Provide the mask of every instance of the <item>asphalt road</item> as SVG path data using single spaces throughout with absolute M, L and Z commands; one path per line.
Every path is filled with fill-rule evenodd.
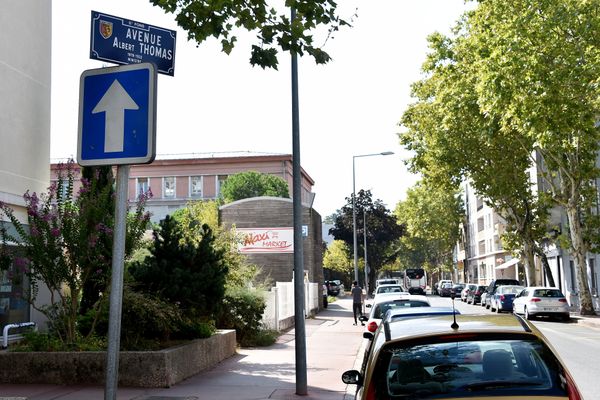
M 572 374 L 585 400 L 600 400 L 600 385 L 597 380 L 600 375 L 600 328 L 587 326 L 573 319 L 567 323 L 541 319 L 532 321 L 542 332 L 554 347 Z M 492 313 L 479 305 L 471 305 L 455 300 L 455 307 L 463 314 Z M 451 306 L 452 299 L 429 295 L 431 306 Z

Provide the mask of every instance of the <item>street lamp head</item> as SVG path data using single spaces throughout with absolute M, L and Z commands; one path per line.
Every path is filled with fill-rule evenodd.
M 379 154 L 383 155 L 392 155 L 395 153 L 392 151 L 386 151 Z

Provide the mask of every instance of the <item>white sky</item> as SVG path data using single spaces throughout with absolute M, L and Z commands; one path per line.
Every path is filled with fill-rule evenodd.
M 395 155 L 356 158 L 356 190 L 369 189 L 392 210 L 417 178 L 408 173 L 401 159 L 408 157 L 397 141 L 398 122 L 410 100 L 410 84 L 419 78 L 421 65 L 427 52 L 426 37 L 434 31 L 447 32 L 466 8 L 463 0 L 339 0 L 341 15 L 350 16 L 358 7 L 358 15 L 353 28 L 344 28 L 324 47 L 334 61 L 319 67 L 308 56 L 299 61 L 300 134 L 302 166 L 315 181 L 315 208 L 324 218 L 343 206 L 352 189 L 352 159 L 356 155 L 393 151 Z M 187 33 L 177 27 L 173 15 L 168 15 L 147 0 L 91 0 L 79 1 L 53 0 L 52 73 L 52 134 L 51 155 L 52 159 L 76 156 L 79 83 L 79 77 L 84 70 L 103 67 L 103 62 L 89 59 L 91 9 L 97 11 L 177 31 L 175 78 L 159 74 L 157 89 L 157 155 L 171 154 L 244 151 L 292 154 L 290 62 L 288 53 L 280 55 L 279 71 L 263 69 L 249 65 L 250 45 L 255 42 L 254 35 L 239 34 L 237 46 L 229 57 L 221 52 L 216 40 L 209 40 L 198 47 L 187 39 Z

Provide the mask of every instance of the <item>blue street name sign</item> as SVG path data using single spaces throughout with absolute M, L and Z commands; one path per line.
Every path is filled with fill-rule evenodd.
M 156 64 L 158 72 L 168 75 L 173 76 L 174 70 L 176 39 L 176 31 L 170 30 L 123 18 L 92 11 L 91 16 L 91 31 L 90 58 L 121 64 L 133 64 L 145 62 L 151 62 Z
M 80 80 L 80 92 L 78 138 L 78 163 L 83 166 L 141 164 L 153 162 L 155 155 L 156 85 L 157 76 L 155 66 L 149 62 L 115 67 L 87 70 L 82 73 Z

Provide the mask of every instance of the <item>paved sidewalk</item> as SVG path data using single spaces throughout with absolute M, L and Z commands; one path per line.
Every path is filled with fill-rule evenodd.
M 314 318 L 305 320 L 306 340 L 308 394 L 304 396 L 295 395 L 295 338 L 293 330 L 281 335 L 277 343 L 267 348 L 239 349 L 236 355 L 222 362 L 212 369 L 192 377 L 168 389 L 119 388 L 117 396 L 119 400 L 222 400 L 302 399 L 345 400 L 352 399 L 355 386 L 348 387 L 340 380 L 343 371 L 355 368 L 360 362 L 360 350 L 363 340 L 362 336 L 363 326 L 353 326 L 351 298 L 342 298 L 331 304 Z M 0 399 L 55 400 L 95 400 L 104 398 L 104 387 L 94 386 L 20 385 L 0 384 Z

